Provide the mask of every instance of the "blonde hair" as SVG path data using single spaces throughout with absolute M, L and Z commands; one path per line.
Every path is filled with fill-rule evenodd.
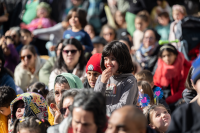
M 174 5 L 172 8 L 172 13 L 175 11 L 179 11 L 180 12 L 185 16 L 187 16 L 186 8 L 184 6 L 180 5 L 176 4 L 178 5 Z
M 148 82 L 151 83 L 153 82 L 153 76 L 151 72 L 147 70 L 143 70 L 141 71 L 137 73 L 136 73 L 135 77 L 137 80 L 138 81 L 143 81 L 143 80 Z
M 146 81 L 139 81 L 138 84 L 139 87 L 140 85 L 142 89 L 144 94 L 147 94 L 150 98 L 150 104 L 154 104 L 153 90 L 151 88 L 150 84 Z

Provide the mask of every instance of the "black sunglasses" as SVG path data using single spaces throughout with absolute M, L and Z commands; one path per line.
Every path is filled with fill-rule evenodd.
M 77 50 L 63 50 L 62 52 L 69 54 L 67 53 L 71 52 L 71 54 L 76 54 Z
M 24 60 L 25 58 L 26 57 L 30 60 L 32 56 L 33 55 L 25 55 L 25 56 L 21 56 L 21 60 Z
M 68 108 L 70 112 L 72 109 L 72 105 L 70 105 L 66 108 L 61 108 L 60 111 L 63 116 Z

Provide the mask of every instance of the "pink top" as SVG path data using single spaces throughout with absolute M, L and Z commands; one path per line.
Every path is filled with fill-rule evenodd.
M 32 20 L 30 24 L 27 25 L 27 29 L 31 31 L 32 31 L 39 28 L 48 28 L 54 26 L 56 24 L 55 21 L 52 20 L 48 18 L 39 18 Z

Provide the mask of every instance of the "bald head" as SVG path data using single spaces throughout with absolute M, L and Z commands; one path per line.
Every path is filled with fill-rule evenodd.
M 145 133 L 146 131 L 147 122 L 145 117 L 142 112 L 137 108 L 133 106 L 125 106 L 121 108 L 115 111 L 114 111 L 109 120 L 108 130 L 107 128 L 106 133 L 117 133 L 123 130 L 127 133 L 131 132 L 138 133 Z

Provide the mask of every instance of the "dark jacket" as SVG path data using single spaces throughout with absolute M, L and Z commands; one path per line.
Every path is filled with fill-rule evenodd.
M 186 103 L 190 103 L 190 102 L 193 98 L 197 96 L 197 92 L 193 89 L 194 90 L 190 90 L 186 88 L 183 92 L 182 95 Z

